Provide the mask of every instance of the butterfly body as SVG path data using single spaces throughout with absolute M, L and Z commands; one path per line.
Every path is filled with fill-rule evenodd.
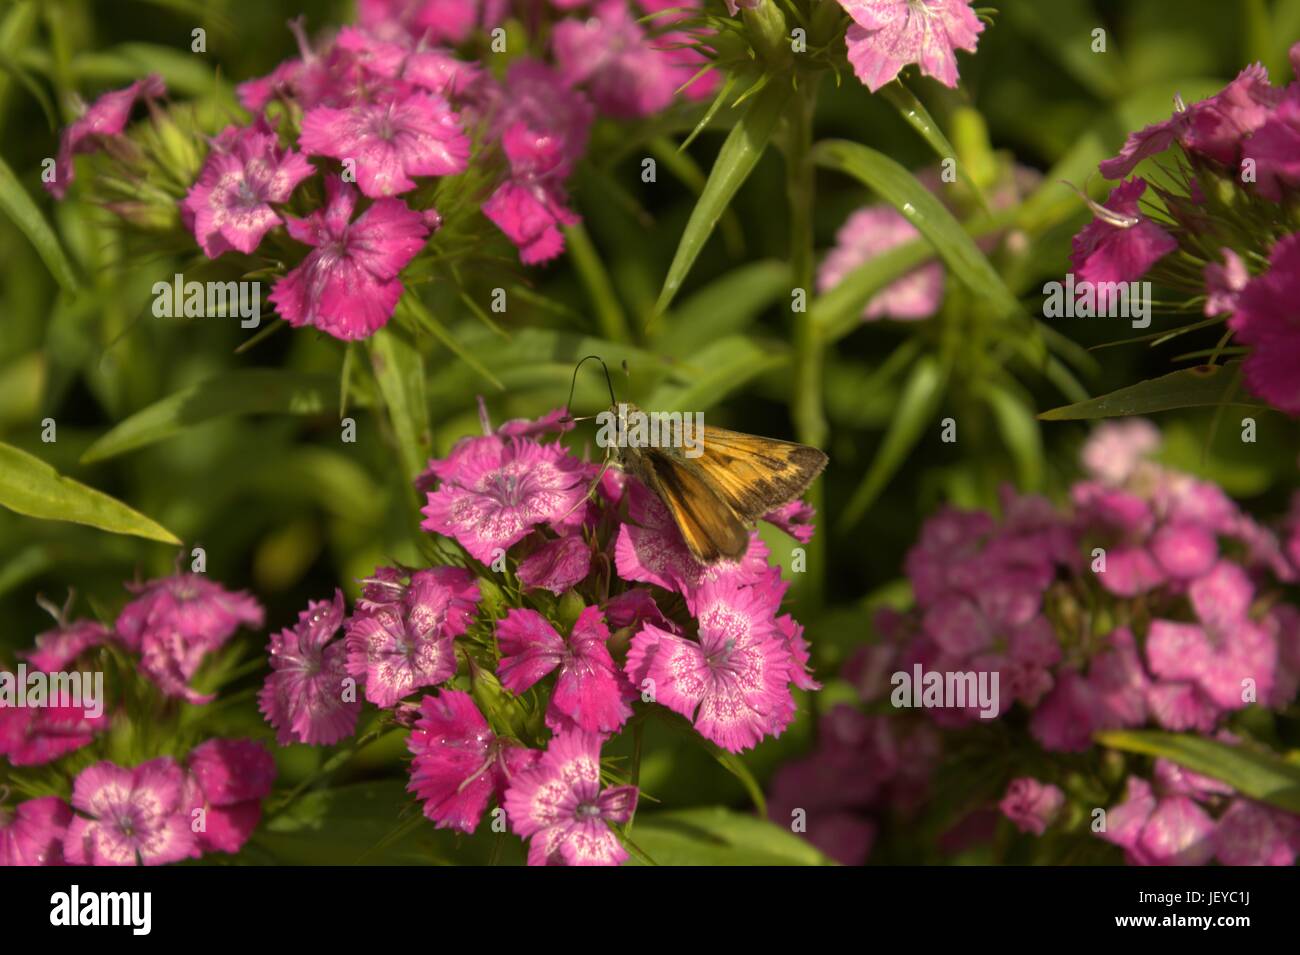
M 704 425 L 696 445 L 678 446 L 666 441 L 651 447 L 630 439 L 625 423 L 632 413 L 644 414 L 631 405 L 610 409 L 620 422 L 614 438 L 608 445 L 611 462 L 637 478 L 661 500 L 671 514 L 693 556 L 704 564 L 742 558 L 749 545 L 749 529 L 763 516 L 799 498 L 822 471 L 829 459 L 822 451 L 808 446 Z

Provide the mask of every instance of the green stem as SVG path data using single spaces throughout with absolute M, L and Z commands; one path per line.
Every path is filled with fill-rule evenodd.
M 602 336 L 613 342 L 626 342 L 630 340 L 627 323 L 612 282 L 583 224 L 576 224 L 565 228 L 566 245 L 571 259 L 595 308 Z
M 803 290 L 804 310 L 792 313 L 795 362 L 791 408 L 798 437 L 801 442 L 818 447 L 825 445 L 828 433 L 822 402 L 822 371 L 824 355 L 824 342 L 807 306 L 814 288 L 814 245 L 813 212 L 815 193 L 815 168 L 811 158 L 812 126 L 816 84 L 815 78 L 806 77 L 791 99 L 787 111 L 786 171 L 791 233 L 790 260 L 793 287 Z M 807 605 L 814 611 L 822 606 L 824 598 L 825 535 L 816 535 L 806 549 L 808 570 L 805 590 Z M 819 514 L 825 515 L 822 482 L 819 478 L 805 496 Z

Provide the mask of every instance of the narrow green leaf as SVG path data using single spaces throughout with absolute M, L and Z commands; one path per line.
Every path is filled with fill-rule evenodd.
M 656 305 L 657 314 L 665 311 L 677 293 L 721 216 L 764 152 L 791 94 L 791 88 L 784 82 L 770 83 L 753 101 L 727 137 L 709 174 L 708 180 L 694 208 L 681 238 Z
M 1044 457 L 1039 423 L 1034 416 L 1033 411 L 1012 393 L 994 384 L 988 384 L 984 391 L 984 398 L 993 412 L 998 429 L 1005 444 L 1012 454 L 1021 491 L 1036 491 L 1041 487 L 1044 465 Z
M 57 237 L 7 163 L 0 159 L 0 208 L 28 238 L 53 276 L 66 291 L 77 292 L 79 284 L 68 259 Z
M 916 443 L 935 412 L 942 395 L 946 377 L 937 360 L 931 354 L 918 359 L 903 389 L 896 413 L 867 473 L 853 495 L 839 522 L 839 531 L 848 531 L 859 521 L 902 464 Z
M 646 401 L 646 406 L 654 409 L 692 411 L 708 409 L 758 376 L 789 361 L 788 352 L 761 345 L 742 335 L 732 335 L 714 342 L 696 351 L 675 370 L 673 379 L 659 386 Z
M 841 140 L 827 140 L 814 146 L 813 157 L 818 164 L 853 176 L 873 190 L 897 209 L 931 244 L 955 276 L 977 295 L 986 298 L 1000 315 L 1012 315 L 1022 311 L 1019 302 L 964 228 L 931 192 L 924 187 L 907 169 L 886 155 L 863 145 Z
M 229 372 L 181 390 L 128 417 L 95 442 L 82 456 L 82 463 L 95 462 L 175 436 L 191 426 L 218 418 L 259 413 L 312 415 L 334 410 L 338 399 L 338 382 L 330 375 L 304 374 L 275 369 L 259 368 Z
M 0 505 L 26 516 L 88 525 L 111 533 L 135 536 L 170 544 L 180 544 L 180 540 L 165 528 L 119 501 L 92 488 L 62 476 L 40 459 L 8 444 L 0 443 Z
M 1258 752 L 1199 736 L 1155 731 L 1117 731 L 1098 732 L 1095 737 L 1099 744 L 1115 749 L 1169 759 L 1190 770 L 1228 783 L 1245 796 L 1300 814 L 1300 766 L 1269 753 Z
M 595 310 L 599 329 L 603 336 L 614 341 L 629 341 L 628 329 L 622 306 L 603 262 L 584 226 L 580 223 L 565 227 L 566 250 L 579 276 Z
M 809 843 L 782 827 L 762 818 L 719 807 L 705 807 L 665 812 L 653 812 L 638 816 L 636 837 L 639 845 L 661 865 L 675 866 L 690 865 L 782 865 L 834 865 L 832 861 Z
M 1203 366 L 1181 370 L 1119 389 L 1106 395 L 1049 410 L 1038 415 L 1041 420 L 1081 420 L 1145 414 L 1181 408 L 1227 405 L 1267 409 L 1267 405 L 1248 398 L 1235 398 L 1237 383 L 1237 361 L 1221 366 Z
M 656 343 L 657 349 L 666 354 L 688 355 L 711 342 L 743 330 L 766 308 L 782 296 L 788 297 L 791 285 L 790 270 L 786 263 L 774 260 L 763 260 L 745 264 L 725 274 L 685 300 L 672 310 Z
M 899 80 L 885 85 L 880 91 L 902 117 L 925 141 L 940 160 L 952 159 L 957 168 L 957 174 L 968 187 L 985 212 L 989 211 L 985 196 L 967 169 L 965 163 L 956 163 L 958 155 L 956 148 L 935 121 L 915 94 Z
M 504 390 L 504 385 L 486 366 L 448 330 L 419 299 L 414 293 L 402 296 L 396 310 L 399 315 L 407 317 L 419 328 L 429 332 L 451 352 L 479 375 L 499 390 Z
M 431 453 L 432 440 L 425 394 L 423 359 L 413 346 L 388 328 L 382 328 L 369 341 L 372 365 L 398 444 L 407 477 L 413 479 L 422 471 Z

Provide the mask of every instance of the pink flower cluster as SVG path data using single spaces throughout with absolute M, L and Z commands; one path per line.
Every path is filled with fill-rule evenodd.
M 261 817 L 261 801 L 270 793 L 276 773 L 273 757 L 262 745 L 252 740 L 212 739 L 193 749 L 183 766 L 170 757 L 161 757 L 128 769 L 103 760 L 86 767 L 74 779 L 70 804 L 55 795 L 20 802 L 12 813 L 0 805 L 0 865 L 160 865 L 215 852 L 236 853 L 247 841 Z
M 637 481 L 599 468 L 543 437 L 573 427 L 558 410 L 534 422 L 513 420 L 493 430 L 483 412 L 484 434 L 460 440 L 445 458 L 432 460 L 417 484 L 428 494 L 422 527 L 463 547 L 468 567 L 380 568 L 364 582 L 362 596 L 347 619 L 342 596 L 314 603 L 270 644 L 272 672 L 261 693 L 261 708 L 284 742 L 334 743 L 354 732 L 363 699 L 392 711 L 391 720 L 413 728 L 410 788 L 437 826 L 475 832 L 490 801 L 500 800 L 516 833 L 530 840 L 531 863 L 602 864 L 622 862 L 627 853 L 610 828 L 630 819 L 637 797 L 633 786 L 601 787 L 600 749 L 629 723 L 637 700 L 684 716 L 707 741 L 735 753 L 782 732 L 796 713 L 793 688 L 816 689 L 800 624 L 778 611 L 786 586 L 755 531 L 743 560 L 705 567 L 693 559 L 664 505 Z M 798 500 L 767 517 L 800 541 L 810 540 L 812 511 Z
M 297 263 L 275 282 L 269 299 L 280 316 L 295 327 L 311 326 L 343 340 L 366 338 L 389 321 L 404 288 L 400 276 L 443 222 L 424 186 L 479 166 L 493 190 L 478 203 L 484 215 L 515 244 L 525 265 L 547 261 L 563 251 L 562 227 L 580 221 L 568 204 L 565 183 L 586 151 L 589 130 L 597 113 L 620 120 L 644 118 L 669 106 L 679 89 L 690 99 L 709 95 L 718 82 L 711 74 L 695 76 L 705 61 L 673 27 L 690 11 L 688 1 L 656 20 L 653 34 L 638 20 L 641 12 L 662 12 L 663 3 L 622 0 L 562 4 L 568 14 L 552 24 L 530 7 L 524 20 L 542 32 L 527 39 L 548 57 L 516 57 L 501 80 L 484 63 L 462 57 L 481 31 L 492 31 L 491 55 L 503 53 L 504 30 L 508 1 L 370 0 L 359 5 L 359 21 L 312 47 L 300 22 L 292 23 L 301 54 L 238 88 L 239 99 L 254 120 L 228 126 L 213 137 L 197 179 L 179 204 L 181 220 L 209 259 L 233 253 Z M 134 103 L 163 96 L 162 80 L 151 77 L 105 95 L 64 132 L 51 191 L 61 199 L 73 178 L 73 154 L 133 148 L 124 134 Z
M 1163 173 L 1151 181 L 1135 176 L 1118 184 L 1102 207 L 1093 204 L 1096 218 L 1074 238 L 1073 267 L 1079 279 L 1094 283 L 1131 282 L 1147 274 L 1202 301 L 1206 316 L 1224 315 L 1238 342 L 1252 349 L 1244 361 L 1244 379 L 1252 393 L 1291 416 L 1300 416 L 1300 323 L 1292 306 L 1300 281 L 1300 234 L 1294 231 L 1295 211 L 1300 205 L 1300 46 L 1290 52 L 1298 79 L 1283 87 L 1274 87 L 1261 64 L 1250 65 L 1218 94 L 1189 106 L 1179 101 L 1171 118 L 1130 134 L 1118 155 L 1099 164 L 1108 179 L 1124 179 L 1144 160 L 1161 156 Z M 1140 201 L 1150 186 L 1159 205 L 1143 208 Z M 1160 261 L 1177 253 L 1178 267 L 1163 268 Z M 1251 263 L 1266 261 L 1268 267 L 1253 276 Z M 1228 209 L 1248 208 L 1244 218 Z M 1199 282 L 1188 282 L 1188 273 L 1203 277 Z

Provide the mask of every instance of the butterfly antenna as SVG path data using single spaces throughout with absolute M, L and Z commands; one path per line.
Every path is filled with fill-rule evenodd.
M 588 355 L 581 359 L 575 367 L 569 395 L 565 405 L 566 411 L 571 411 L 571 405 L 576 387 L 576 381 L 579 370 L 586 361 L 594 359 L 600 362 L 604 371 L 611 401 L 611 407 L 617 404 L 608 367 L 600 356 L 594 355 Z M 571 413 L 568 417 L 572 420 Z

